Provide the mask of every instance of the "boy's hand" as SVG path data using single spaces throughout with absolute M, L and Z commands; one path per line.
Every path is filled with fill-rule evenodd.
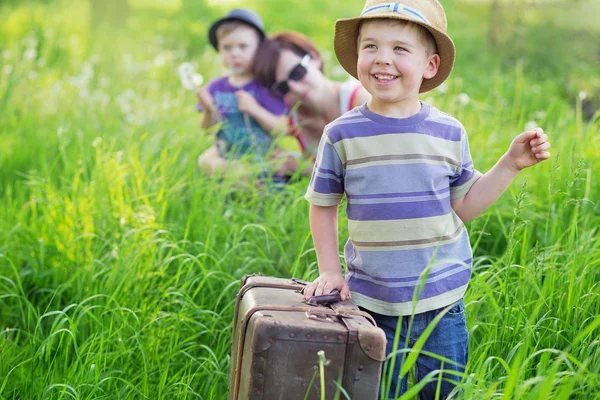
M 342 301 L 348 298 L 350 294 L 348 285 L 341 273 L 324 272 L 314 281 L 306 286 L 304 290 L 304 297 L 306 301 L 313 296 L 320 296 L 326 294 L 328 294 L 336 288 L 340 293 L 340 297 Z
M 205 88 L 200 88 L 196 89 L 196 95 L 199 103 L 205 110 L 209 110 L 214 108 L 214 101 L 209 91 Z
M 254 97 L 250 93 L 240 90 L 235 92 L 237 99 L 239 111 L 251 114 L 258 107 L 258 103 Z
M 509 167 L 516 172 L 518 172 L 525 168 L 530 167 L 549 158 L 551 154 L 547 151 L 550 147 L 550 142 L 548 142 L 548 137 L 540 127 L 535 129 L 521 133 L 513 140 L 508 150 L 504 156 L 509 164 Z

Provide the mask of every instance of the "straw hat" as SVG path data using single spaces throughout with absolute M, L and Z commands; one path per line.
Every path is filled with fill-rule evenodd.
M 349 74 L 358 79 L 357 72 L 357 51 L 358 29 L 360 23 L 365 20 L 386 18 L 410 21 L 427 29 L 433 36 L 437 45 L 437 51 L 441 60 L 437 74 L 432 79 L 424 79 L 421 85 L 420 93 L 428 91 L 440 85 L 449 75 L 453 67 L 455 56 L 455 48 L 453 42 L 447 34 L 447 22 L 444 10 L 440 3 L 436 0 L 403 0 L 403 3 L 393 3 L 383 0 L 367 0 L 362 12 L 359 17 L 340 19 L 336 21 L 334 43 L 335 53 L 341 65 Z

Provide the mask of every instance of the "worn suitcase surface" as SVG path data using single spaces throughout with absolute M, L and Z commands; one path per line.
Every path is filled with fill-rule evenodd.
M 229 400 L 284 400 L 304 399 L 307 392 L 309 399 L 321 399 L 318 371 L 318 351 L 323 350 L 329 363 L 325 366 L 326 398 L 332 399 L 336 391 L 335 381 L 339 381 L 352 400 L 366 400 L 377 399 L 382 363 L 385 359 L 385 333 L 376 327 L 369 315 L 361 311 L 349 300 L 334 303 L 328 306 L 309 306 L 304 301 L 303 295 L 299 291 L 305 286 L 297 281 L 260 276 L 248 276 L 243 279 L 236 305 L 233 334 L 229 388 Z

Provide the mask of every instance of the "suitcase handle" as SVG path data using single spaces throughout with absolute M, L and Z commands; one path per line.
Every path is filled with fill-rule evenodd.
M 327 295 L 314 296 L 310 297 L 305 303 L 312 306 L 327 305 L 337 302 L 341 301 L 340 293 L 338 290 L 334 290 Z

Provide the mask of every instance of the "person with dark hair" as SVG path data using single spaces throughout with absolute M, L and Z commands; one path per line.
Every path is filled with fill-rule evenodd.
M 291 112 L 289 123 L 289 133 L 297 137 L 304 155 L 313 158 L 316 154 L 319 142 L 325 126 L 346 112 L 369 101 L 370 95 L 356 79 L 350 79 L 345 82 L 332 81 L 323 74 L 323 61 L 317 49 L 309 38 L 297 32 L 285 31 L 271 36 L 263 40 L 257 52 L 254 67 L 254 77 L 263 85 L 270 88 L 283 98 Z M 279 170 L 278 174 L 290 174 L 296 171 L 298 164 L 293 157 L 288 157 Z M 301 172 L 310 174 L 312 166 Z

